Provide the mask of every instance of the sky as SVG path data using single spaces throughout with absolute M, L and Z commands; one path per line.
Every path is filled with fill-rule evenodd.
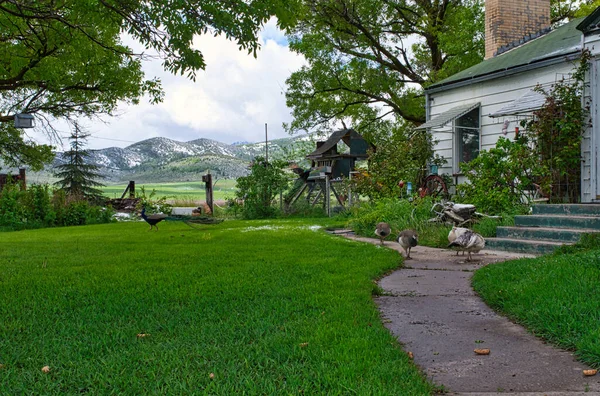
M 282 123 L 290 122 L 292 118 L 285 102 L 285 80 L 305 63 L 304 58 L 289 51 L 285 36 L 276 26 L 276 20 L 270 20 L 260 33 L 261 47 L 256 58 L 244 51 L 239 51 L 236 44 L 223 38 L 205 35 L 195 38 L 194 45 L 205 55 L 206 69 L 198 71 L 195 83 L 184 76 L 176 76 L 164 71 L 160 59 L 145 62 L 143 66 L 148 79 L 156 76 L 161 79 L 165 97 L 162 103 L 154 105 L 143 99 L 138 106 L 119 106 L 118 117 L 106 118 L 102 121 L 81 121 L 85 131 L 91 134 L 87 142 L 87 149 L 97 149 L 109 147 L 125 147 L 139 141 L 155 137 L 164 137 L 179 141 L 187 141 L 203 138 L 213 139 L 228 144 L 241 141 L 256 142 L 265 140 L 265 123 L 269 140 L 290 136 L 283 130 Z M 59 151 L 68 147 L 68 140 L 63 138 L 63 147 L 53 142 Z M 69 130 L 66 126 L 60 128 L 63 136 L 68 136 Z M 36 137 L 39 142 L 47 143 L 43 138 Z M 125 42 L 138 51 L 131 42 Z

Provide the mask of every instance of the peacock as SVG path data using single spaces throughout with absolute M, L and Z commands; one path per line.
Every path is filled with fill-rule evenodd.
M 376 225 L 375 233 L 380 239 L 381 244 L 383 247 L 384 243 L 384 239 L 391 234 L 391 229 L 388 223 L 382 222 L 381 222 Z
M 451 243 L 455 241 L 458 237 L 470 229 L 466 228 L 453 226 L 448 235 L 448 239 L 449 243 Z M 457 256 L 459 252 L 457 249 Z M 464 252 L 463 250 L 463 254 L 464 256 Z
M 478 252 L 485 247 L 485 239 L 481 235 L 474 232 L 470 230 L 467 230 L 447 246 L 450 248 L 455 248 L 463 251 L 467 251 L 468 255 L 467 261 L 471 261 L 471 252 Z
M 401 231 L 398 237 L 398 242 L 404 250 L 406 254 L 406 259 L 411 259 L 410 252 L 411 248 L 417 246 L 418 242 L 418 234 L 413 230 L 407 230 Z
M 146 215 L 145 213 L 146 209 L 145 205 L 142 209 L 141 213 L 141 217 L 150 225 L 150 229 L 151 231 L 154 226 L 158 232 L 158 228 L 157 224 L 161 221 L 169 217 L 168 216 L 168 215 L 160 213 L 161 214 L 156 214 Z

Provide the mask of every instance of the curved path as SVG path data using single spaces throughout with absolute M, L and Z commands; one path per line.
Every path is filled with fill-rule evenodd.
M 552 347 L 529 333 L 522 327 L 495 313 L 475 294 L 469 283 L 474 271 L 484 265 L 524 256 L 500 251 L 483 251 L 473 255 L 474 262 L 466 263 L 463 256 L 457 256 L 453 251 L 418 246 L 411 251 L 412 260 L 405 261 L 405 267 L 380 280 L 379 284 L 387 294 L 376 299 L 386 325 L 404 346 L 405 350 L 413 353 L 415 362 L 433 383 L 454 394 L 478 395 L 495 394 L 501 392 L 505 395 L 600 395 L 600 375 L 585 377 L 582 371 L 589 368 L 577 361 L 571 353 Z M 346 234 L 350 239 L 379 244 L 379 239 L 364 238 Z M 490 355 L 476 355 L 473 350 L 480 348 L 490 349 Z M 388 248 L 403 251 L 396 242 L 385 242 Z

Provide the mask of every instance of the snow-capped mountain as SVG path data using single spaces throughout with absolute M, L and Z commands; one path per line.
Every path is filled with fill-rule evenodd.
M 99 166 L 99 172 L 111 182 L 134 180 L 148 182 L 180 181 L 197 179 L 198 175 L 210 170 L 213 174 L 226 178 L 236 178 L 248 174 L 248 163 L 256 157 L 266 155 L 265 142 L 253 143 L 226 144 L 210 139 L 198 139 L 187 142 L 181 142 L 161 137 L 141 141 L 124 148 L 111 147 L 97 150 L 89 150 L 88 163 Z M 268 148 L 269 158 L 284 158 L 290 160 L 301 161 L 307 153 L 314 149 L 314 143 L 304 136 L 269 141 Z M 54 165 L 64 163 L 66 159 L 63 153 L 57 153 Z

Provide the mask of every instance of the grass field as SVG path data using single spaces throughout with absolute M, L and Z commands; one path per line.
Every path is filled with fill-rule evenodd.
M 596 244 L 596 250 L 572 254 L 565 254 L 546 256 L 535 259 L 524 259 L 488 266 L 477 271 L 473 279 L 473 286 L 489 305 L 525 326 L 533 333 L 563 348 L 571 350 L 583 361 L 596 368 L 600 368 L 600 291 L 600 252 Z
M 167 196 L 172 200 L 182 203 L 190 201 L 193 207 L 193 202 L 205 200 L 205 184 L 202 182 L 183 182 L 179 183 L 135 184 L 137 193 L 143 185 L 148 195 L 154 188 L 157 197 Z M 229 179 L 221 179 L 214 185 L 213 196 L 215 200 L 222 200 L 228 198 L 233 198 L 235 194 L 236 181 Z M 128 184 L 120 184 L 118 185 L 109 185 L 102 188 L 104 195 L 110 198 L 120 198 Z
M 193 229 L 180 222 L 162 221 L 159 231 L 148 232 L 146 223 L 136 222 L 3 233 L 0 242 L 0 394 L 220 394 L 343 394 L 426 395 L 433 391 L 383 324 L 371 296 L 377 289 L 372 280 L 397 267 L 401 259 L 397 252 L 328 235 L 320 227 L 331 223 L 327 220 L 229 221 Z M 42 366 L 50 366 L 50 373 L 42 373 Z

